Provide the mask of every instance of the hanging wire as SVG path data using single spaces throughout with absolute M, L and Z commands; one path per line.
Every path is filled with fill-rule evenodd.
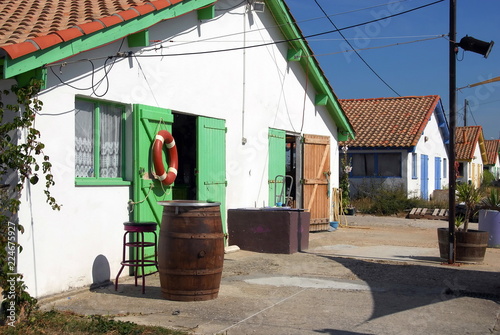
M 338 28 L 332 20 L 327 14 L 323 7 L 319 4 L 318 0 L 313 0 L 323 13 L 328 19 L 335 29 L 337 29 L 340 35 L 349 46 L 353 49 L 355 53 L 358 57 L 368 68 L 383 84 L 398 96 L 401 96 L 397 91 L 378 74 L 375 70 L 361 55 L 357 50 L 354 50 L 354 48 L 352 44 Z
M 236 51 L 244 49 L 248 49 L 291 42 L 301 40 L 306 40 L 315 37 L 333 33 L 346 30 L 373 23 L 375 22 L 402 15 L 418 10 L 437 4 L 446 0 L 438 0 L 433 2 L 404 11 L 383 17 L 336 29 L 294 38 L 276 41 L 243 47 L 239 47 L 223 49 L 209 50 L 203 51 L 168 54 L 164 54 L 160 57 L 185 56 L 207 54 Z M 158 57 L 158 55 L 137 55 L 137 57 Z M 47 67 L 60 66 L 61 63 L 46 64 Z M 110 56 L 108 57 L 124 57 L 120 55 Z M 106 57 L 97 57 L 96 59 L 108 58 Z M 69 62 L 65 62 L 63 63 L 69 64 Z M 82 60 L 78 60 L 77 62 Z
M 134 59 L 138 62 L 137 63 L 146 83 L 147 84 L 151 94 L 152 95 L 157 107 L 160 107 L 153 90 L 145 73 L 139 60 L 136 55 L 133 55 Z M 164 54 L 160 55 L 163 56 L 163 55 Z

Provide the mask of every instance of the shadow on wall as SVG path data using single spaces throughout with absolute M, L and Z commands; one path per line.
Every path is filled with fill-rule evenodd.
M 93 263 L 92 270 L 92 279 L 91 290 L 99 287 L 111 285 L 112 283 L 110 280 L 110 267 L 109 263 L 107 259 L 104 255 L 100 254 L 95 259 Z

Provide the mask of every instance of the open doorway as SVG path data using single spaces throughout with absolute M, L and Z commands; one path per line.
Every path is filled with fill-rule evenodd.
M 300 137 L 292 134 L 286 134 L 286 175 L 292 178 L 286 178 L 286 189 L 289 194 L 290 198 L 287 205 L 293 208 L 297 208 L 301 207 L 301 194 L 299 185 L 300 185 L 301 174 L 300 153 Z
M 197 164 L 196 159 L 196 116 L 189 115 L 185 114 L 173 113 L 174 117 L 174 121 L 172 127 L 172 136 L 174 137 L 178 152 L 178 172 L 173 189 L 173 200 L 197 200 L 196 174 L 195 173 Z

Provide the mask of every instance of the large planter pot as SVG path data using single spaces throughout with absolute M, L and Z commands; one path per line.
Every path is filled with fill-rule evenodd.
M 479 218 L 478 229 L 481 230 L 489 232 L 488 247 L 496 248 L 500 248 L 500 212 L 496 210 L 479 210 Z
M 355 215 L 356 211 L 355 208 L 347 208 L 345 211 L 346 215 L 350 215 L 351 216 Z
M 475 230 L 468 230 L 467 232 L 459 231 L 455 231 L 455 261 L 465 263 L 479 263 L 483 262 L 487 246 L 489 233 L 487 231 Z M 440 256 L 443 260 L 448 260 L 449 256 L 449 232 L 448 228 L 437 228 Z

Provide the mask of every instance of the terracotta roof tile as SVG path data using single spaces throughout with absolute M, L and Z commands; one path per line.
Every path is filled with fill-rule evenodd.
M 386 98 L 362 99 L 341 99 L 340 102 L 356 133 L 356 139 L 348 142 L 349 146 L 360 147 L 411 147 L 416 145 L 435 108 L 439 101 L 440 97 L 436 95 L 430 96 L 417 96 Z
M 50 47 L 59 43 L 63 42 L 62 38 L 58 35 L 54 34 L 44 36 L 36 37 L 32 39 L 31 40 L 35 43 L 42 49 L 44 49 Z
M 151 1 L 150 4 L 153 5 L 156 9 L 157 10 L 163 9 L 164 8 L 170 6 L 170 2 L 169 2 L 166 0 L 158 0 L 154 1 Z
M 485 165 L 494 165 L 496 162 L 500 149 L 500 140 L 485 140 L 485 146 L 487 158 L 487 162 L 485 162 Z
M 473 159 L 476 146 L 481 138 L 482 134 L 482 126 L 468 126 L 466 127 L 457 127 L 455 133 L 455 142 L 456 160 L 471 160 Z
M 0 45 L 13 59 L 34 51 L 51 46 L 57 39 L 61 41 L 67 41 L 121 22 L 182 2 L 182 0 L 159 0 L 153 1 L 141 0 L 24 0 L 0 0 L 0 15 L 2 19 L 0 25 Z M 76 31 L 74 27 L 79 27 L 81 34 Z

